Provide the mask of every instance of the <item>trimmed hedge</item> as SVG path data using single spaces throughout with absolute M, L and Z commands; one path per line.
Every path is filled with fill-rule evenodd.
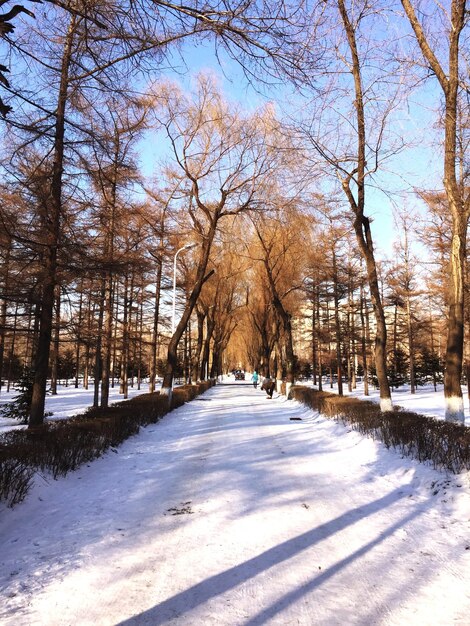
M 11 507 L 23 500 L 29 490 L 35 471 L 50 472 L 55 479 L 99 457 L 109 448 L 117 446 L 129 437 L 138 433 L 141 427 L 156 422 L 168 412 L 192 400 L 215 384 L 215 381 L 206 381 L 198 384 L 178 387 L 173 390 L 171 408 L 167 404 L 167 398 L 157 393 L 142 394 L 131 399 L 114 404 L 108 408 L 91 408 L 85 413 L 66 420 L 45 422 L 41 427 L 10 431 L 0 437 L 0 501 L 4 501 Z
M 349 397 L 345 397 L 300 386 L 293 386 L 289 396 L 310 407 L 329 418 L 333 418 L 351 426 L 354 430 L 383 442 L 387 448 L 393 448 L 421 462 L 430 462 L 435 469 L 445 469 L 455 473 L 470 469 L 470 429 L 462 424 L 447 422 L 397 408 L 393 411 L 382 413 L 378 404 Z

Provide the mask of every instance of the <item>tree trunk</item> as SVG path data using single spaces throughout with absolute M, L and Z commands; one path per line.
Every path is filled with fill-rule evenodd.
M 288 397 L 291 386 L 295 383 L 295 375 L 296 359 L 293 347 L 291 316 L 289 312 L 285 309 L 277 290 L 271 269 L 269 265 L 269 261 L 266 257 L 263 261 L 270 289 L 272 300 L 272 304 L 281 323 L 282 329 L 283 345 L 285 353 L 285 362 L 286 378 L 286 394 Z
M 87 337 L 85 347 L 85 351 L 84 376 L 83 385 L 84 389 L 88 390 L 89 384 L 89 374 L 91 361 L 90 354 L 91 335 L 92 329 L 92 321 L 95 305 L 92 306 L 91 302 L 92 298 L 91 288 L 88 298 L 87 323 Z
M 60 288 L 56 288 L 56 304 L 55 308 L 56 314 L 55 333 L 54 337 L 51 364 L 51 395 L 57 395 L 58 371 L 59 350 L 60 332 L 60 304 L 61 306 Z
M 17 330 L 18 308 L 18 302 L 15 307 L 12 338 L 9 353 L 8 365 L 7 378 L 7 392 L 11 391 L 10 390 L 12 365 L 15 352 L 15 347 Z
M 444 388 L 446 403 L 446 420 L 464 423 L 464 410 L 461 383 L 463 356 L 464 314 L 464 268 L 466 233 L 466 224 L 460 224 L 460 233 L 453 233 L 452 240 L 451 263 L 451 287 L 449 291 L 449 312 Z M 459 228 L 458 223 L 455 229 Z
M 102 334 L 101 330 L 103 326 L 104 314 L 105 284 L 105 280 L 103 278 L 102 281 L 99 304 L 98 323 L 95 353 L 94 376 L 94 393 L 93 406 L 98 408 L 99 404 L 100 394 L 99 395 L 102 369 Z
M 353 225 L 360 251 L 365 261 L 371 299 L 376 322 L 375 355 L 377 377 L 379 385 L 381 411 L 392 411 L 392 405 L 390 389 L 387 377 L 386 349 L 387 335 L 385 318 L 379 286 L 369 218 L 364 215 L 365 201 L 366 147 L 365 119 L 361 68 L 357 48 L 355 31 L 345 8 L 344 0 L 338 0 L 338 6 L 346 33 L 351 54 L 351 70 L 354 81 L 356 118 L 357 124 L 357 166 L 353 172 L 341 180 L 343 188 L 355 217 Z M 355 196 L 351 188 L 353 179 L 357 188 Z
M 328 349 L 329 367 L 330 389 L 333 389 L 333 380 L 334 376 L 333 371 L 333 364 L 331 344 L 331 335 L 330 316 L 329 299 L 327 299 L 326 308 L 327 334 L 328 332 Z
M 367 348 L 367 333 L 365 317 L 365 306 L 364 289 L 361 283 L 360 298 L 360 308 L 361 330 L 361 349 L 362 355 L 364 396 L 369 396 L 369 383 L 368 379 L 369 373 L 368 369 Z
M 387 332 L 384 312 L 379 293 L 379 289 L 375 263 L 375 260 L 371 260 L 367 265 L 368 269 L 370 293 L 376 322 L 375 353 L 376 373 L 378 381 L 380 397 L 380 406 L 382 411 L 391 411 L 393 407 L 391 399 L 390 389 L 387 377 L 386 352 Z
M 57 270 L 57 255 L 61 226 L 63 161 L 64 157 L 65 112 L 68 95 L 69 70 L 71 60 L 76 18 L 72 15 L 65 42 L 61 68 L 61 73 L 56 114 L 53 156 L 53 167 L 48 210 L 43 262 L 42 301 L 38 343 L 34 361 L 34 377 L 29 427 L 35 427 L 43 423 L 50 349 L 53 320 L 53 312 Z
M 117 321 L 114 325 L 114 329 L 112 341 L 112 349 L 111 372 L 111 388 L 114 389 L 115 385 L 115 381 L 117 368 L 116 364 L 118 363 L 117 353 L 118 347 L 118 331 L 119 309 L 119 283 L 115 280 L 115 291 L 114 296 L 115 304 L 114 319 Z
M 76 371 L 75 376 L 75 388 L 78 389 L 79 384 L 80 362 L 80 348 L 82 332 L 81 324 L 82 326 L 83 304 L 83 280 L 80 287 L 80 294 L 78 315 L 77 332 L 76 342 L 75 361 L 75 367 Z
M 350 264 L 349 269 L 348 292 L 348 347 L 348 377 L 349 391 L 355 390 L 357 386 L 356 375 L 357 358 L 356 345 L 356 312 L 354 300 L 354 287 L 352 275 L 352 269 Z
M 207 380 L 209 377 L 209 365 L 210 349 L 211 341 L 215 325 L 213 315 L 208 314 L 206 317 L 206 332 L 203 345 L 201 364 L 200 379 L 203 380 Z
M 407 321 L 408 338 L 409 354 L 409 358 L 410 380 L 410 388 L 411 394 L 415 394 L 416 390 L 415 370 L 414 357 L 414 348 L 413 333 L 412 322 L 411 309 L 410 298 L 408 294 L 406 301 Z
M 435 365 L 435 350 L 434 339 L 433 322 L 431 302 L 429 298 L 430 321 L 430 331 L 431 351 L 433 367 L 432 376 L 433 374 L 433 381 L 434 391 L 437 392 L 437 378 L 434 363 Z M 469 394 L 470 392 L 470 383 L 469 385 Z
M 316 295 L 317 291 L 315 286 L 311 303 L 312 305 L 311 325 L 312 343 L 312 382 L 315 387 L 317 383 L 317 335 L 318 333 L 316 315 Z
M 336 256 L 335 251 L 333 247 L 332 254 L 333 284 L 334 308 L 335 331 L 336 343 L 337 377 L 338 395 L 343 396 L 342 365 L 342 352 L 341 348 L 342 336 L 340 323 L 339 310 L 338 279 Z
M 317 335 L 318 348 L 317 346 L 318 364 L 318 387 L 319 391 L 323 391 L 323 369 L 322 356 L 321 325 L 321 316 L 320 297 L 318 287 L 317 289 L 317 320 L 318 324 Z
M 186 384 L 191 384 L 192 380 L 192 356 L 191 333 L 191 318 L 189 318 L 184 337 L 184 364 L 185 380 Z
M 132 340 L 132 327 L 134 316 L 133 317 L 134 297 L 135 275 L 134 269 L 132 270 L 129 288 L 128 308 L 127 331 L 127 340 L 125 343 L 125 352 L 127 364 L 126 371 L 126 381 L 124 393 L 124 398 L 127 399 L 128 397 L 129 380 L 128 371 L 131 370 L 131 382 L 133 388 L 133 379 L 135 374 L 134 369 L 134 364 L 131 359 L 134 355 L 134 351 L 131 352 L 131 344 L 136 345 Z
M 122 340 L 121 363 L 120 392 L 126 400 L 128 396 L 128 376 L 129 354 L 129 314 L 130 298 L 128 298 L 129 281 L 127 272 L 125 278 L 123 301 L 123 335 Z
M 37 302 L 34 307 L 33 324 L 30 340 L 30 347 L 29 345 L 30 352 L 26 360 L 27 366 L 33 370 L 34 361 L 34 357 L 38 349 L 39 331 L 40 327 L 41 311 L 41 307 L 40 302 Z
M 160 299 L 162 276 L 163 261 L 160 255 L 157 260 L 157 268 L 155 284 L 155 297 L 154 306 L 153 329 L 153 335 L 151 349 L 150 374 L 149 390 L 152 394 L 155 390 L 155 386 L 157 373 L 157 348 L 159 327 L 160 305 Z
M 112 274 L 108 273 L 105 282 L 105 303 L 104 332 L 103 334 L 104 342 L 102 363 L 101 384 L 101 394 L 100 407 L 107 408 L 109 404 L 109 399 L 111 363 L 113 338 L 113 322 L 114 300 L 114 282 Z
M 221 344 L 218 340 L 213 342 L 212 357 L 212 361 L 210 371 L 210 379 L 216 379 L 220 373 L 221 353 Z
M 3 277 L 3 287 L 2 285 L 3 295 L 0 311 L 0 392 L 3 384 L 4 356 L 5 352 L 7 309 L 7 299 L 9 291 L 9 269 L 11 249 L 11 238 L 9 238 L 7 247 L 6 247 Z
M 398 305 L 396 301 L 394 307 L 393 330 L 393 370 L 395 387 L 397 388 L 397 380 L 398 372 L 397 359 L 398 353 L 397 355 L 398 343 Z
M 445 363 L 444 392 L 446 403 L 446 420 L 463 423 L 465 419 L 461 383 L 463 355 L 464 321 L 464 307 L 466 239 L 469 207 L 464 197 L 465 189 L 464 180 L 459 182 L 457 172 L 457 135 L 459 75 L 460 37 L 467 20 L 466 0 L 452 0 L 450 10 L 448 76 L 444 71 L 433 51 L 418 19 L 410 0 L 402 0 L 402 4 L 412 27 L 424 58 L 426 62 L 434 73 L 441 87 L 445 100 L 444 133 L 444 186 L 452 219 L 452 235 L 450 268 L 451 272 L 449 295 L 448 331 Z
M 202 309 L 196 309 L 197 321 L 197 339 L 192 370 L 192 380 L 194 383 L 200 380 L 201 372 L 201 355 L 203 346 L 204 326 L 204 322 L 206 314 Z
M 272 349 L 268 338 L 268 334 L 264 325 L 261 331 L 261 348 L 262 352 L 260 362 L 260 374 L 264 377 L 268 377 L 270 373 L 269 370 L 270 358 Z
M 196 276 L 193 288 L 187 299 L 184 311 L 169 343 L 167 355 L 167 361 L 162 386 L 161 394 L 169 397 L 168 403 L 171 403 L 172 390 L 174 374 L 177 367 L 177 350 L 179 342 L 182 336 L 199 297 L 204 284 L 214 272 L 213 270 L 206 275 L 210 252 L 216 231 L 218 217 L 216 216 L 213 220 L 208 231 L 202 241 L 201 248 L 201 254 L 197 269 Z
M 139 309 L 138 334 L 138 358 L 137 381 L 137 387 L 140 392 L 142 380 L 142 368 L 143 346 L 143 294 L 140 298 Z M 140 292 L 143 293 L 143 290 Z

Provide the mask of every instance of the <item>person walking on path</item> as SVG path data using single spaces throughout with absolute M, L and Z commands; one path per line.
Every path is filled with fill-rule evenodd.
M 252 380 L 254 388 L 256 389 L 258 385 L 259 380 L 259 376 L 256 370 L 255 370 L 252 376 Z
M 265 378 L 262 384 L 261 389 L 266 391 L 268 399 L 272 399 L 274 390 L 276 386 L 276 383 L 268 377 L 269 378 Z

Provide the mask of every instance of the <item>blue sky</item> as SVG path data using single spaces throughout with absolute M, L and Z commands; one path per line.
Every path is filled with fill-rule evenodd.
M 429 146 L 430 140 L 435 139 L 436 131 L 434 127 L 435 115 L 431 110 L 440 95 L 431 81 L 417 93 L 413 97 L 394 119 L 394 131 L 412 139 L 413 145 L 407 147 L 384 168 L 377 178 L 378 186 L 385 189 L 386 193 L 370 186 L 367 193 L 367 215 L 373 219 L 372 231 L 378 254 L 393 255 L 393 242 L 399 236 L 394 221 L 395 207 L 404 206 L 420 215 L 425 213 L 423 205 L 414 192 L 414 188 L 436 189 L 441 187 L 442 152 L 438 146 Z M 279 84 L 271 88 L 261 85 L 256 89 L 247 81 L 239 65 L 221 53 L 218 61 L 215 56 L 213 46 L 209 44 L 195 46 L 189 43 L 183 49 L 186 67 L 178 56 L 174 57 L 178 72 L 166 73 L 164 77 L 176 80 L 190 92 L 196 74 L 202 71 L 211 71 L 217 76 L 226 98 L 239 102 L 245 109 L 252 110 L 268 100 L 282 104 L 286 93 Z M 161 141 L 154 136 L 146 139 L 142 146 L 142 162 L 144 171 L 148 175 L 155 171 L 163 147 Z

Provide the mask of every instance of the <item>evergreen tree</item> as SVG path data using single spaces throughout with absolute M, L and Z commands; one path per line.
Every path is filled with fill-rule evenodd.
M 30 368 L 25 368 L 21 377 L 15 382 L 14 386 L 19 392 L 12 400 L 3 406 L 0 410 L 2 417 L 19 420 L 21 424 L 28 424 L 29 417 L 32 398 L 34 378 L 34 371 Z M 53 414 L 49 412 L 44 415 L 49 416 Z

